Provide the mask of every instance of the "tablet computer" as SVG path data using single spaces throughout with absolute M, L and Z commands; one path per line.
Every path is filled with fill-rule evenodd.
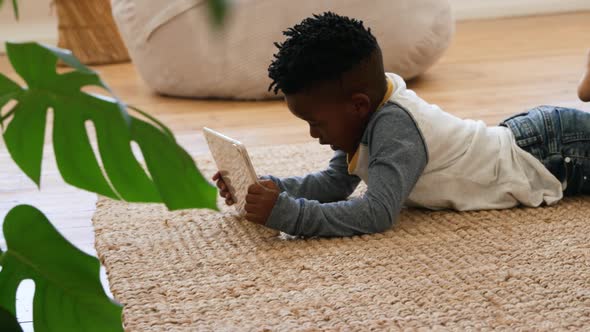
M 204 126 L 203 132 L 214 160 L 222 178 L 227 186 L 232 198 L 234 205 L 240 214 L 245 214 L 245 200 L 249 186 L 257 182 L 257 176 L 245 147 L 240 141 L 235 140 Z

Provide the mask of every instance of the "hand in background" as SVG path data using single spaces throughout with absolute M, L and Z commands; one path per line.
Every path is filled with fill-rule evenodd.
M 586 68 L 584 69 L 584 73 L 581 80 L 580 80 L 578 88 L 578 95 L 580 99 L 581 100 L 585 102 L 590 102 L 590 48 L 587 53 L 587 57 Z
M 218 171 L 212 178 L 212 180 L 216 182 L 216 184 L 219 189 L 220 196 L 225 199 L 226 205 L 231 205 L 235 203 L 231 197 L 231 194 L 227 186 L 223 180 L 220 173 Z
M 246 203 L 245 207 L 247 220 L 253 222 L 263 225 L 265 225 L 280 194 L 280 188 L 271 180 L 261 180 L 257 183 L 252 185 L 248 188 L 248 193 L 246 197 Z

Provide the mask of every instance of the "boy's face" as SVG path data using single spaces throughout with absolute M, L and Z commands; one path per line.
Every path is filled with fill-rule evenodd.
M 342 150 L 347 153 L 354 154 L 362 137 L 368 118 L 369 109 L 368 100 L 365 106 L 362 97 L 360 101 L 357 95 L 346 96 L 334 91 L 328 91 L 323 88 L 314 88 L 307 91 L 284 96 L 289 109 L 296 117 L 308 122 L 311 137 L 319 139 L 319 143 L 323 145 L 330 145 L 333 150 Z

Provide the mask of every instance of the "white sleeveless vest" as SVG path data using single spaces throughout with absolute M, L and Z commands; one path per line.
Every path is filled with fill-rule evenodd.
M 413 118 L 422 134 L 428 153 L 428 162 L 426 167 L 406 202 L 406 205 L 437 209 L 449 208 L 459 210 L 499 209 L 513 207 L 519 204 L 530 206 L 538 206 L 543 203 L 552 204 L 563 198 L 562 185 L 544 166 L 540 161 L 517 145 L 510 129 L 502 126 L 489 127 L 482 121 L 464 120 L 443 111 L 436 105 L 427 103 L 406 87 L 405 81 L 397 74 L 387 73 L 390 88 L 386 99 L 407 110 Z M 369 148 L 361 144 L 349 164 L 349 172 L 359 176 L 364 182 L 368 183 Z

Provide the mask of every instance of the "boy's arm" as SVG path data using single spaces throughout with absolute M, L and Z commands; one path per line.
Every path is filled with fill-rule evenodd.
M 303 177 L 292 177 L 280 179 L 271 175 L 260 177 L 271 180 L 284 192 L 293 197 L 319 201 L 320 202 L 332 202 L 346 199 L 356 189 L 361 179 L 355 175 L 348 174 L 348 165 L 346 159 L 346 153 L 342 151 L 336 151 L 334 155 L 330 161 L 327 169 L 319 172 L 308 174 Z
M 403 109 L 380 115 L 375 123 L 369 144 L 370 162 L 368 176 L 368 191 L 361 197 L 346 201 L 323 204 L 317 201 L 292 198 L 284 192 L 280 194 L 265 225 L 292 235 L 315 236 L 349 236 L 359 234 L 381 232 L 390 228 L 426 165 L 427 161 L 427 152 L 421 135 L 412 118 Z

